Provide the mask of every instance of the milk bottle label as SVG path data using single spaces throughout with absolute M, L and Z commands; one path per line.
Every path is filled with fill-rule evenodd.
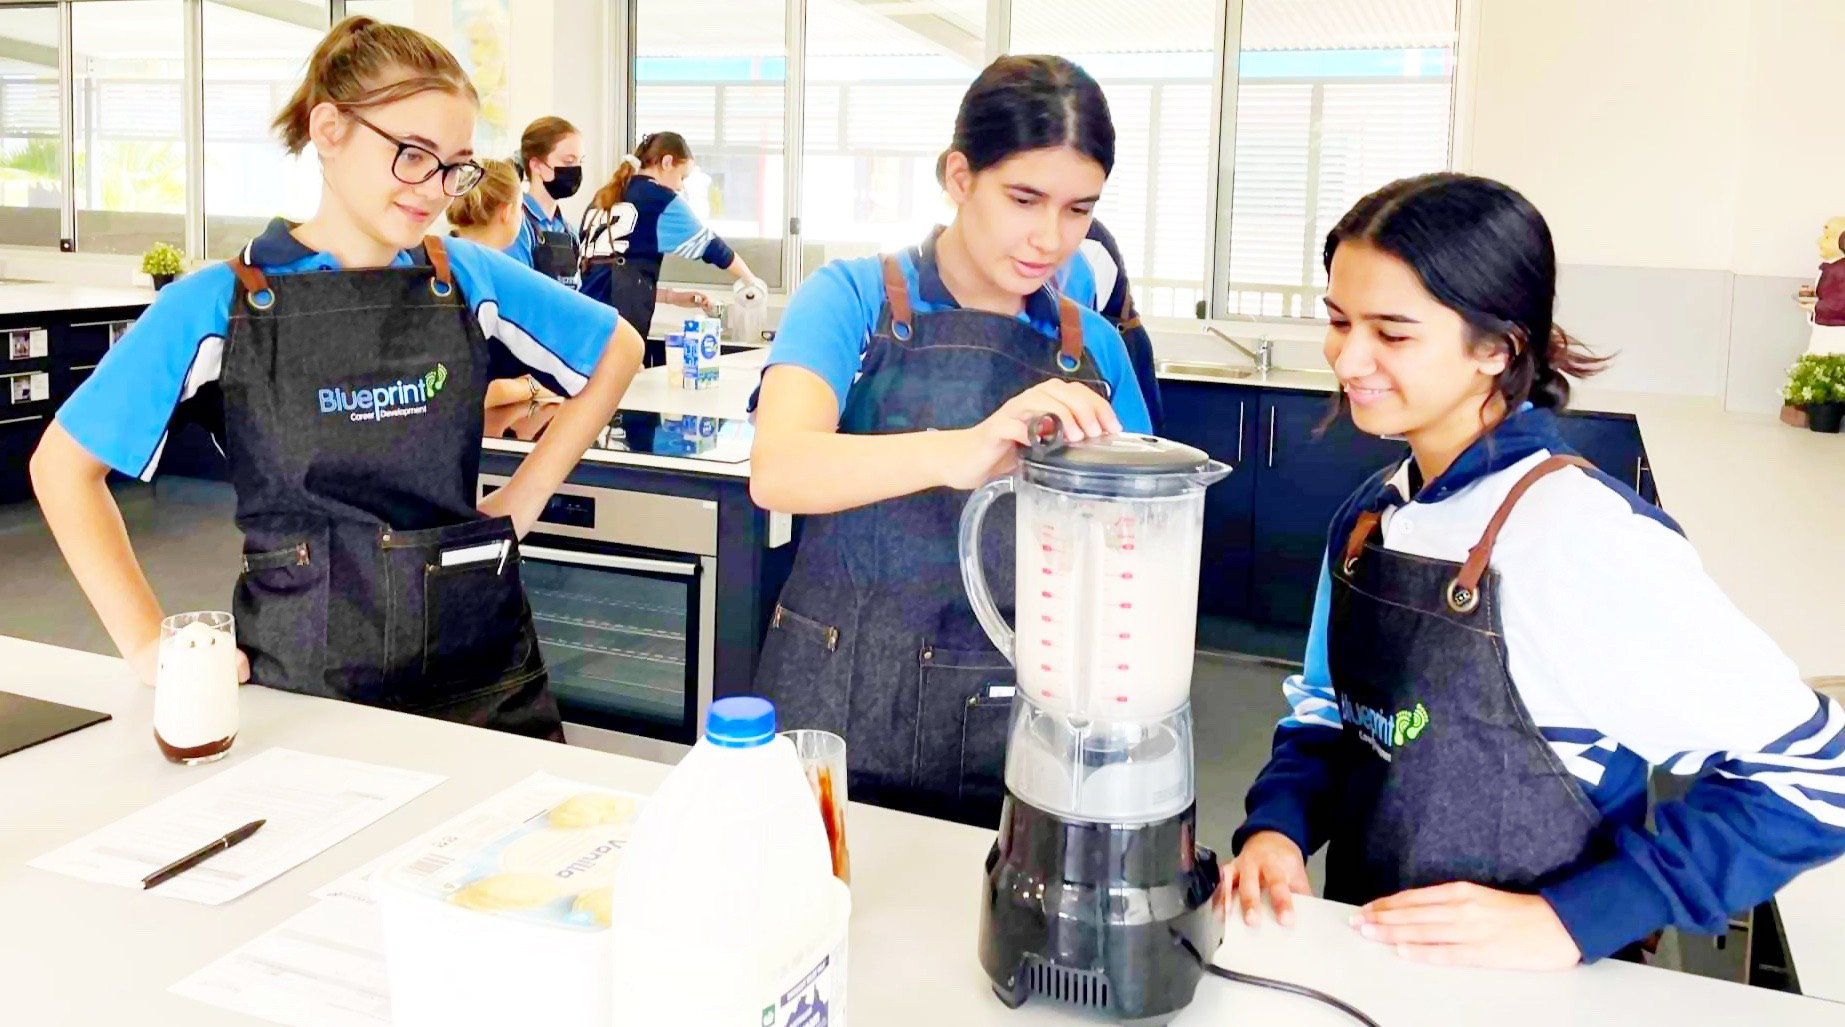
M 776 1004 L 763 1009 L 762 1027 L 841 1027 L 845 1024 L 843 983 L 845 979 L 846 948 L 843 939 L 838 946 L 781 994 Z

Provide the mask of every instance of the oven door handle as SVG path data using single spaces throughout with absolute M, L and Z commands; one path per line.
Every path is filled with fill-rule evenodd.
M 685 563 L 609 554 L 593 553 L 521 544 L 520 553 L 525 558 L 564 564 L 691 577 L 697 573 L 697 563 Z

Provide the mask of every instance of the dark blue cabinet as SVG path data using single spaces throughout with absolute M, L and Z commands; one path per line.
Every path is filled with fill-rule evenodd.
M 1656 505 L 1659 501 L 1645 457 L 1644 447 L 1637 423 L 1632 416 L 1572 411 L 1558 419 L 1559 433 L 1572 448 L 1606 474 L 1632 488 L 1644 499 Z
M 1196 447 L 1234 468 L 1230 475 L 1206 490 L 1199 598 L 1199 612 L 1213 616 L 1245 617 L 1249 608 L 1253 538 L 1258 413 L 1261 389 L 1185 381 L 1162 381 L 1161 392 L 1165 413 L 1164 436 Z
M 1236 468 L 1230 476 L 1207 490 L 1199 599 L 1199 613 L 1293 628 L 1308 625 L 1331 518 L 1353 491 L 1377 471 L 1404 459 L 1407 443 L 1364 435 L 1342 414 L 1335 417 L 1331 394 L 1241 385 L 1169 380 L 1162 383 L 1167 437 L 1193 445 Z M 1569 445 L 1610 476 L 1635 488 L 1644 499 L 1658 502 L 1636 422 L 1629 416 L 1574 412 L 1560 418 L 1560 432 Z
M 1274 625 L 1301 627 L 1308 624 L 1331 521 L 1338 508 L 1363 482 L 1384 467 L 1401 460 L 1407 451 L 1405 443 L 1359 433 L 1346 415 L 1333 416 L 1333 398 L 1327 394 L 1269 390 L 1262 394 L 1259 417 L 1261 448 L 1257 455 L 1249 618 Z
M 16 361 L 10 348 L 0 348 L 0 377 L 6 378 L 6 390 L 0 390 L 0 503 L 22 502 L 33 497 L 29 477 L 29 459 L 59 406 L 94 369 L 120 327 L 136 318 L 142 307 L 130 307 L 13 313 L 0 316 L 0 337 L 10 344 L 15 332 L 42 333 L 43 349 L 30 347 Z M 41 380 L 44 388 L 38 391 L 32 378 Z M 15 402 L 14 387 L 24 392 Z
M 1325 425 L 1334 399 L 1326 393 L 1183 381 L 1162 382 L 1167 437 L 1193 445 L 1236 468 L 1230 476 L 1207 490 L 1199 599 L 1199 613 L 1296 627 L 1308 623 L 1328 525 L 1339 505 L 1370 475 L 1403 455 L 1404 444 L 1362 435 L 1342 415 Z

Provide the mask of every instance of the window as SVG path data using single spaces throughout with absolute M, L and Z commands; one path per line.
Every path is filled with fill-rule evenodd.
M 634 138 L 663 129 L 683 134 L 695 155 L 695 173 L 682 194 L 707 225 L 730 243 L 749 266 L 772 287 L 784 287 L 782 252 L 786 222 L 784 145 L 786 60 L 785 9 L 781 3 L 726 0 L 634 0 L 636 52 L 634 63 Z M 717 268 L 669 256 L 661 277 L 668 281 L 724 283 L 731 279 Z
M 270 124 L 300 81 L 306 60 L 328 27 L 325 3 L 294 0 L 266 5 L 262 14 L 250 12 L 247 4 L 211 0 L 204 5 L 203 119 L 205 174 L 206 254 L 217 259 L 231 256 L 275 215 L 301 221 L 313 214 L 321 190 L 318 163 L 311 151 L 297 157 L 285 154 Z
M 0 56 L 0 244 L 55 247 L 60 240 L 63 197 L 64 140 L 61 127 L 58 47 L 59 19 L 55 6 L 0 9 L 0 41 L 4 41 L 4 56 Z
M 78 248 L 87 252 L 139 254 L 157 240 L 183 246 L 185 235 L 188 151 L 183 117 L 184 59 L 183 3 L 179 0 L 101 0 L 72 5 L 73 147 Z
M 1211 122 L 1216 43 L 1220 34 L 1216 0 L 1169 0 L 1147 5 L 1084 0 L 1013 0 L 1011 53 L 1058 53 L 1083 66 L 1103 86 L 1117 131 L 1116 164 L 1096 213 L 1120 246 L 1139 310 L 1149 316 L 1191 317 L 1205 294 L 1206 273 L 1211 263 L 1209 191 L 1216 165 Z
M 1455 0 L 1336 0 L 1308 5 L 1288 0 L 1244 0 L 1236 113 L 1235 160 L 1227 277 L 1219 275 L 1227 314 L 1315 318 L 1326 280 L 1320 255 L 1325 235 L 1359 198 L 1396 178 L 1448 168 L 1453 76 L 1457 30 Z
M 987 13 L 984 0 L 911 4 L 866 3 L 861 0 L 808 0 L 802 179 L 803 272 L 810 272 L 831 259 L 894 250 L 917 242 L 951 213 L 935 180 L 936 158 L 951 143 L 955 117 L 963 93 L 987 62 L 985 35 Z

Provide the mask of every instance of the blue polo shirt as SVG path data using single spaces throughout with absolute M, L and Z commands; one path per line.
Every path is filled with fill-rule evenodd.
M 564 214 L 561 207 L 549 218 L 544 217 L 534 197 L 529 192 L 522 195 L 523 208 L 518 235 L 502 252 L 516 261 L 531 268 L 537 232 L 541 230 L 565 233 L 575 237 L 576 231 Z M 570 277 L 574 283 L 574 274 Z
M 842 415 L 847 396 L 860 371 L 863 355 L 878 324 L 886 297 L 880 256 L 836 260 L 820 268 L 796 290 L 782 316 L 766 366 L 789 365 L 802 367 L 820 376 L 832 388 Z M 1081 312 L 1084 346 L 1109 388 L 1111 403 L 1126 431 L 1150 433 L 1150 418 L 1120 333 L 1100 313 L 1085 307 Z M 917 313 L 959 308 L 932 265 L 921 271 L 914 247 L 898 256 Z M 1056 292 L 1048 286 L 1027 297 L 1019 319 L 1053 341 L 1059 337 L 1060 315 Z
M 161 291 L 90 376 L 58 410 L 57 422 L 94 457 L 123 474 L 151 480 L 176 410 L 218 380 L 236 281 L 227 263 L 216 263 L 192 272 Z M 528 370 L 564 394 L 574 395 L 585 385 L 619 320 L 613 308 L 582 295 L 496 252 L 457 237 L 444 240 L 454 278 L 492 347 L 495 368 Z M 312 251 L 292 236 L 288 223 L 276 218 L 244 251 L 245 262 L 271 276 L 336 271 L 341 267 L 332 253 Z M 396 255 L 391 266 L 412 266 L 415 255 L 407 250 Z

